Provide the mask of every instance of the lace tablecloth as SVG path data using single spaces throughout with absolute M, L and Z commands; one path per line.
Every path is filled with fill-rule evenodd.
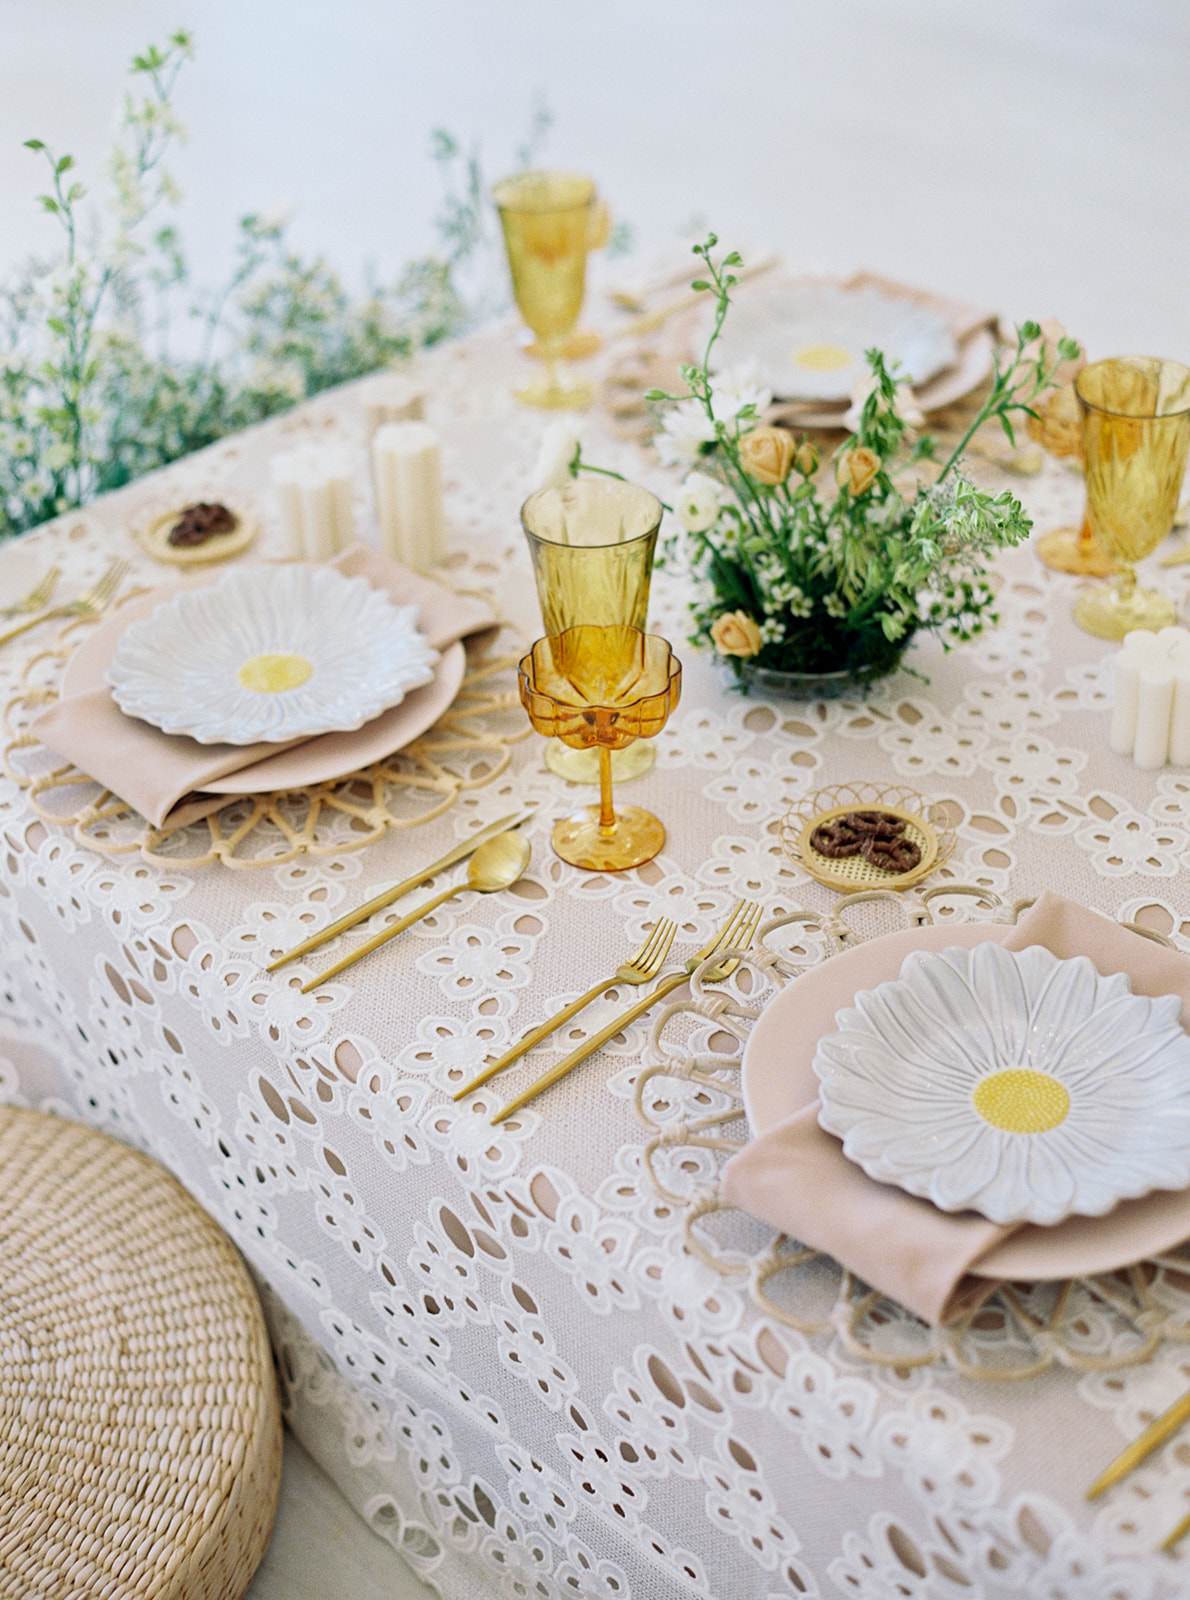
M 1004 557 L 1001 626 L 950 656 L 927 644 L 871 699 L 811 704 L 738 696 L 683 641 L 683 581 L 667 568 L 656 574 L 650 624 L 676 642 L 686 664 L 684 697 L 631 796 L 662 815 L 670 837 L 657 861 L 621 877 L 576 872 L 550 854 L 550 820 L 573 800 L 518 719 L 505 657 L 473 663 L 475 706 L 415 751 L 350 785 L 249 805 L 163 839 L 29 741 L 27 723 L 55 689 L 79 629 L 38 629 L 0 651 L 6 734 L 0 793 L 0 1095 L 84 1119 L 161 1158 L 238 1243 L 261 1286 L 282 1369 L 288 1420 L 371 1526 L 449 1597 L 773 1600 L 779 1595 L 1160 1600 L 1187 1592 L 1190 1556 L 1153 1554 L 1190 1502 L 1190 1442 L 1174 1442 L 1101 1502 L 1082 1502 L 1094 1472 L 1190 1381 L 1190 1297 L 1175 1258 L 1090 1283 L 1003 1289 L 968 1326 L 942 1336 L 716 1198 L 718 1167 L 745 1135 L 738 1094 L 738 1050 L 763 999 L 803 968 L 914 917 L 1001 919 L 1048 887 L 1190 950 L 1188 773 L 1141 771 L 1107 749 L 1106 647 L 1070 623 L 1074 580 L 1049 572 L 1027 547 Z M 503 326 L 424 358 L 429 417 L 443 435 L 451 584 L 493 595 L 521 635 L 537 631 L 532 579 L 518 521 L 545 419 L 514 405 L 515 333 Z M 127 533 L 145 502 L 248 496 L 263 514 L 254 556 L 284 555 L 267 461 L 299 437 L 333 437 L 358 452 L 358 529 L 374 539 L 361 392 L 352 386 L 0 549 L 0 592 L 13 593 L 54 556 L 73 591 L 123 552 L 143 585 L 171 577 Z M 742 895 L 764 902 L 763 937 L 733 979 L 645 1019 L 522 1114 L 492 1128 L 490 1110 L 612 1015 L 625 996 L 605 996 L 550 1044 L 458 1105 L 450 1094 L 488 1056 L 625 959 L 661 910 L 679 919 L 676 957 L 696 950 Z M 950 860 L 908 899 L 849 903 L 809 879 L 781 848 L 785 813 L 818 789 L 854 781 L 911 787 L 946 809 L 956 839 Z M 299 982 L 321 962 L 264 974 L 270 956 L 486 822 L 534 802 L 530 873 L 508 894 L 460 897 L 340 978 L 301 996 Z M 1042 529 L 1081 515 L 1082 485 L 1065 465 L 1009 480 Z M 667 476 L 600 412 L 584 420 L 589 456 L 665 492 Z M 1181 601 L 1190 566 L 1160 573 Z

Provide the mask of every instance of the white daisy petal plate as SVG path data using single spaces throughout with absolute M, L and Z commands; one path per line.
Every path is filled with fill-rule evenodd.
M 844 1154 L 876 1180 L 892 1183 L 948 1212 L 975 1210 L 998 1224 L 1028 1222 L 1049 1226 L 1071 1215 L 1102 1216 L 1123 1199 L 1190 1186 L 1190 1039 L 1179 1024 L 1179 997 L 1148 998 L 1133 994 L 1126 975 L 1101 976 L 1086 957 L 1062 960 L 1038 945 L 1014 953 L 992 942 L 908 955 L 898 978 L 857 994 L 853 1005 L 836 1013 L 837 1031 L 820 1040 L 813 1064 L 821 1094 L 820 1126 L 843 1140 Z
M 715 365 L 722 370 L 754 362 L 761 382 L 777 397 L 785 400 L 847 401 L 857 383 L 870 375 L 865 352 L 872 347 L 882 350 L 888 366 L 917 386 L 957 362 L 959 348 L 944 315 L 934 309 L 867 285 L 850 287 L 831 282 L 811 282 L 756 290 L 733 304 L 715 349 Z
M 217 584 L 181 592 L 124 629 L 106 675 L 121 710 L 169 733 L 187 735 L 200 743 L 288 742 L 324 733 L 357 729 L 432 679 L 439 654 L 417 629 L 418 607 L 399 606 L 361 577 L 350 578 L 328 567 L 278 565 L 243 568 L 226 573 Z

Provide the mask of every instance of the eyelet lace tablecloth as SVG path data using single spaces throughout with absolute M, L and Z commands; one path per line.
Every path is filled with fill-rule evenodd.
M 478 711 L 356 785 L 334 786 L 312 827 L 309 794 L 245 806 L 162 841 L 123 814 L 95 825 L 107 802 L 84 778 L 38 787 L 54 760 L 27 741 L 31 711 L 53 693 L 78 629 L 41 628 L 0 650 L 6 750 L 0 784 L 0 1096 L 83 1119 L 162 1159 L 231 1236 L 255 1272 L 280 1358 L 288 1420 L 370 1525 L 450 1600 L 499 1594 L 514 1600 L 775 1600 L 786 1595 L 1165 1600 L 1190 1588 L 1190 1557 L 1152 1553 L 1190 1503 L 1190 1434 L 1092 1506 L 1081 1498 L 1091 1476 L 1190 1382 L 1190 1282 L 1174 1256 L 1101 1281 L 1003 1290 L 961 1333 L 938 1335 L 788 1239 L 716 1202 L 718 1167 L 744 1136 L 736 1065 L 752 1014 L 790 976 L 911 916 L 998 919 L 1047 888 L 1190 949 L 1190 772 L 1141 772 L 1107 750 L 1107 647 L 1070 623 L 1075 580 L 1048 571 L 1027 547 L 1001 560 L 1001 626 L 950 656 L 928 643 L 870 699 L 811 704 L 738 696 L 684 641 L 682 574 L 657 572 L 650 620 L 685 660 L 684 698 L 629 797 L 661 814 L 670 836 L 658 860 L 625 876 L 582 874 L 550 854 L 550 821 L 574 801 L 516 718 L 506 664 L 480 668 Z M 445 452 L 450 583 L 495 596 L 517 637 L 537 631 L 535 596 L 517 516 L 546 421 L 509 398 L 522 358 L 510 323 L 426 355 L 420 372 Z M 358 452 L 358 528 L 374 539 L 360 389 L 350 386 L 0 549 L 0 593 L 17 592 L 54 555 L 72 592 L 121 552 L 141 585 L 169 580 L 126 530 L 147 499 L 250 496 L 263 516 L 252 558 L 284 555 L 267 463 L 298 436 L 334 437 Z M 546 1096 L 494 1129 L 489 1112 L 613 1014 L 625 993 L 598 1000 L 550 1043 L 458 1105 L 450 1093 L 490 1055 L 624 960 L 661 912 L 679 920 L 675 959 L 697 950 L 742 895 L 764 903 L 764 935 L 734 976 L 643 1019 Z M 880 898 L 844 908 L 783 852 L 782 819 L 813 790 L 858 781 L 911 787 L 947 809 L 956 848 L 938 872 L 892 909 Z M 336 980 L 300 995 L 320 959 L 265 975 L 269 958 L 483 824 L 531 803 L 533 858 L 525 880 L 504 895 L 462 895 Z M 1048 459 L 1036 475 L 1001 479 L 1025 500 L 1040 530 L 1082 515 L 1081 481 Z M 589 457 L 664 492 L 673 480 L 600 411 L 583 419 Z M 1181 604 L 1190 566 L 1159 572 Z M 251 810 L 250 836 L 222 849 Z

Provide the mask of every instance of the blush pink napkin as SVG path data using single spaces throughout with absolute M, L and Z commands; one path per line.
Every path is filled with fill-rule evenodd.
M 285 747 L 275 743 L 203 745 L 185 736 L 171 735 L 120 711 L 107 687 L 99 687 L 58 700 L 34 720 L 31 730 L 46 747 L 68 758 L 82 771 L 130 804 L 155 827 L 172 829 L 196 820 L 229 803 L 226 795 L 202 794 L 204 784 L 244 769 Z M 348 577 L 363 576 L 399 604 L 416 604 L 420 610 L 419 626 L 431 644 L 440 651 L 460 639 L 492 627 L 496 620 L 491 607 L 481 597 L 456 594 L 445 586 L 405 568 L 370 547 L 355 544 L 327 563 Z
M 974 1213 L 948 1214 L 894 1186 L 875 1181 L 844 1156 L 841 1142 L 818 1126 L 819 1101 L 815 1098 L 756 1138 L 726 1164 L 720 1190 L 728 1201 L 808 1246 L 826 1252 L 865 1281 L 933 1324 L 944 1324 L 975 1305 L 996 1287 L 993 1281 L 976 1277 L 980 1261 L 1015 1229 L 997 1225 Z M 1124 971 L 1135 993 L 1153 997 L 1174 993 L 1182 997 L 1182 1026 L 1190 1029 L 1190 958 L 1048 891 L 998 942 L 1009 951 L 1040 944 L 1060 958 L 1087 956 L 1102 976 Z M 818 1039 L 791 1040 L 790 1053 L 813 1058 Z

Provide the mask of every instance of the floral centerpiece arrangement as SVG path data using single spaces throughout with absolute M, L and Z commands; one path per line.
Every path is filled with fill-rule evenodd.
M 992 550 L 1025 540 L 1032 525 L 1014 496 L 980 489 L 958 469 L 964 451 L 978 427 L 996 418 L 1013 442 L 1012 416 L 1033 416 L 1033 403 L 1080 352 L 1072 339 L 1046 339 L 1037 323 L 1022 324 L 1009 360 L 996 362 L 991 388 L 963 437 L 939 468 L 932 439 L 914 433 L 919 418 L 907 381 L 890 372 L 880 351 L 869 350 L 870 388 L 859 407 L 854 434 L 838 450 L 826 474 L 815 443 L 759 420 L 772 398 L 756 385 L 714 370 L 714 354 L 741 261 L 735 252 L 716 262 L 714 234 L 694 248 L 707 273 L 692 286 L 716 297 L 711 331 L 700 363 L 681 368 L 688 395 L 651 391 L 649 401 L 662 410 L 656 443 L 663 462 L 688 469 L 675 503 L 694 582 L 692 642 L 709 645 L 745 680 L 755 668 L 786 674 L 844 673 L 861 685 L 896 668 L 915 633 L 928 629 L 947 646 L 972 638 L 997 618 L 984 560 Z M 580 445 L 570 459 L 570 470 L 600 470 L 583 461 Z

